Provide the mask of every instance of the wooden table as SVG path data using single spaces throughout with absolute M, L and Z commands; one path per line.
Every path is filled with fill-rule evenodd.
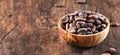
M 82 9 L 88 9 L 99 12 L 109 18 L 110 21 L 113 21 L 120 22 L 120 0 L 88 0 L 86 4 L 77 4 L 76 5 L 75 0 L 0 0 L 0 55 L 99 55 L 103 52 L 107 50 L 108 48 L 113 47 L 117 49 L 118 51 L 119 52 L 114 55 L 120 55 L 120 31 L 120 27 L 111 27 L 108 37 L 100 44 L 96 46 L 88 48 L 81 48 L 72 46 L 65 43 L 65 41 L 60 39 L 58 34 L 57 23 L 60 17 L 71 12 Z M 55 5 L 56 3 L 60 3 L 61 4 L 65 6 L 61 8 L 54 7 L 54 3 Z

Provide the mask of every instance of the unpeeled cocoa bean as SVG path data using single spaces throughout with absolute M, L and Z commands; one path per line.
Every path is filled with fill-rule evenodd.
M 66 26 L 66 30 L 69 29 L 69 23 L 67 23 Z
M 69 17 L 67 17 L 62 20 L 62 21 L 66 23 L 69 22 Z
M 68 28 L 67 31 L 73 33 L 77 32 L 76 31 L 75 28 Z
M 89 27 L 87 27 L 87 31 L 91 31 L 92 29 Z
M 89 10 L 85 12 L 89 15 L 93 14 L 92 13 L 92 12 L 93 11 Z
M 99 20 L 95 20 L 95 24 L 98 25 L 100 25 L 102 22 Z
M 100 31 L 96 30 L 93 32 L 94 34 L 99 32 Z
M 112 22 L 111 21 L 110 26 L 115 27 L 119 27 L 120 25 L 120 24 L 116 22 Z
M 109 53 L 103 53 L 100 55 L 112 55 Z
M 105 19 L 103 17 L 99 16 L 98 19 L 102 22 L 104 22 Z
M 93 19 L 89 19 L 85 22 L 90 23 L 94 23 L 96 21 Z
M 70 23 L 73 22 L 74 19 L 73 16 L 69 16 L 69 21 Z
M 81 26 L 82 28 L 86 28 L 87 27 L 87 23 L 85 23 L 81 24 Z
M 80 12 L 78 14 L 79 17 L 83 18 L 83 14 L 84 13 Z
M 78 16 L 74 16 L 74 19 L 78 18 Z
M 94 32 L 96 30 L 96 26 L 94 25 L 92 28 L 92 32 Z
M 98 19 L 99 16 L 98 15 L 94 15 L 93 17 L 94 19 Z
M 110 49 L 109 47 L 109 52 L 113 54 L 117 52 L 117 50 L 116 49 L 111 47 Z
M 93 27 L 93 24 L 91 23 L 87 23 L 87 27 Z
M 75 18 L 75 21 L 86 21 L 86 19 L 84 18 L 79 17 Z
M 103 28 L 106 28 L 106 24 L 101 24 L 102 29 Z
M 80 25 L 86 23 L 83 21 L 78 21 L 78 22 Z
M 62 25 L 65 26 L 65 24 L 69 22 L 69 17 L 65 17 L 67 18 L 62 19 Z
M 97 25 L 96 29 L 100 29 L 101 27 L 101 25 Z
M 85 0 L 76 0 L 76 3 L 80 4 L 84 4 L 88 2 Z
M 77 30 L 77 33 L 83 32 L 87 32 L 87 29 L 85 28 L 81 28 Z
M 102 31 L 106 28 L 101 28 L 100 31 Z
M 78 14 L 77 10 L 76 12 L 68 14 L 68 16 L 74 16 Z
M 87 35 L 92 34 L 94 33 L 90 31 L 87 31 Z
M 72 23 L 70 23 L 69 26 L 69 28 L 75 27 L 76 26 Z
M 82 35 L 86 35 L 88 33 L 84 32 L 81 32 L 78 34 Z
M 90 18 L 98 19 L 99 16 L 94 14 L 90 15 L 87 17 Z
M 77 29 L 80 28 L 80 24 L 76 24 L 76 27 Z
M 112 48 L 110 48 L 106 51 L 103 53 L 101 54 L 104 55 L 112 55 L 118 52 L 117 51 L 116 49 L 111 47 Z

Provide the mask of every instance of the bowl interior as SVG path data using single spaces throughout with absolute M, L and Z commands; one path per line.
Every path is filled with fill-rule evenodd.
M 94 34 L 86 35 L 75 34 L 68 32 L 69 34 L 77 36 L 81 36 L 83 37 L 86 36 L 84 37 L 88 36 L 87 37 L 100 34 L 101 33 L 105 31 L 106 31 L 107 28 L 109 28 L 110 24 L 109 19 L 108 21 L 108 17 L 107 19 L 104 15 L 100 14 L 97 14 L 100 16 L 104 18 L 107 23 L 107 27 L 105 29 L 99 32 Z M 64 28 L 63 30 L 61 23 L 63 18 L 64 18 L 68 15 L 66 15 L 61 18 L 60 19 L 58 23 L 58 29 L 59 27 L 62 31 L 67 32 Z

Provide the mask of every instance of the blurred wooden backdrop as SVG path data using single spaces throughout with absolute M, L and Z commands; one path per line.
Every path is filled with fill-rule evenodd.
M 98 12 L 104 15 L 109 18 L 110 21 L 113 21 L 120 22 L 120 0 L 88 0 L 86 4 L 77 4 L 76 5 L 75 0 L 0 0 L 0 55 L 99 55 L 110 47 L 115 47 L 118 51 L 119 52 L 115 55 L 120 55 L 120 34 L 120 27 L 111 28 L 108 37 L 100 44 L 96 46 L 89 48 L 84 48 L 74 47 L 66 44 L 65 41 L 61 40 L 59 37 L 57 29 L 57 22 L 61 16 L 80 9 L 90 9 L 94 11 L 97 10 L 97 12 Z M 54 3 L 55 4 L 58 3 L 64 5 L 64 7 L 60 8 L 54 7 Z

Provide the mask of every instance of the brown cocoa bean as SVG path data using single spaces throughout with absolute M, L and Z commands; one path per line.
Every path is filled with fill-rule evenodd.
M 76 0 L 76 3 L 80 4 L 84 4 L 88 2 L 85 0 Z
M 71 28 L 67 29 L 68 32 L 75 33 L 76 32 L 75 28 Z
M 96 22 L 95 21 L 94 19 L 89 19 L 85 22 L 92 23 Z
M 102 29 L 103 28 L 106 28 L 106 24 L 101 24 Z
M 115 27 L 119 27 L 120 25 L 120 24 L 116 22 L 112 22 L 111 21 L 110 26 Z
M 83 32 L 87 32 L 87 28 L 81 28 L 77 30 L 77 33 Z
M 94 32 L 96 30 L 96 26 L 94 25 L 92 28 L 92 32 Z
M 90 15 L 87 17 L 90 18 L 98 19 L 99 16 L 94 14 Z
M 87 23 L 87 27 L 93 27 L 93 24 L 91 23 Z
M 117 52 L 117 50 L 116 49 L 111 47 L 110 49 L 109 47 L 109 52 L 112 53 L 112 54 Z
M 112 55 L 109 53 L 103 53 L 100 55 Z
M 87 23 L 85 23 L 81 24 L 81 26 L 82 28 L 86 28 L 88 26 Z
M 93 32 L 89 31 L 87 31 L 87 36 L 89 34 L 93 34 Z
M 67 22 L 66 27 L 66 31 L 69 27 L 69 24 Z
M 100 25 L 102 22 L 99 20 L 95 20 L 95 24 L 98 25 Z
M 102 17 L 100 15 L 98 19 L 102 22 L 104 22 L 105 19 Z
M 75 21 L 86 21 L 86 19 L 84 18 L 79 17 L 75 18 Z

